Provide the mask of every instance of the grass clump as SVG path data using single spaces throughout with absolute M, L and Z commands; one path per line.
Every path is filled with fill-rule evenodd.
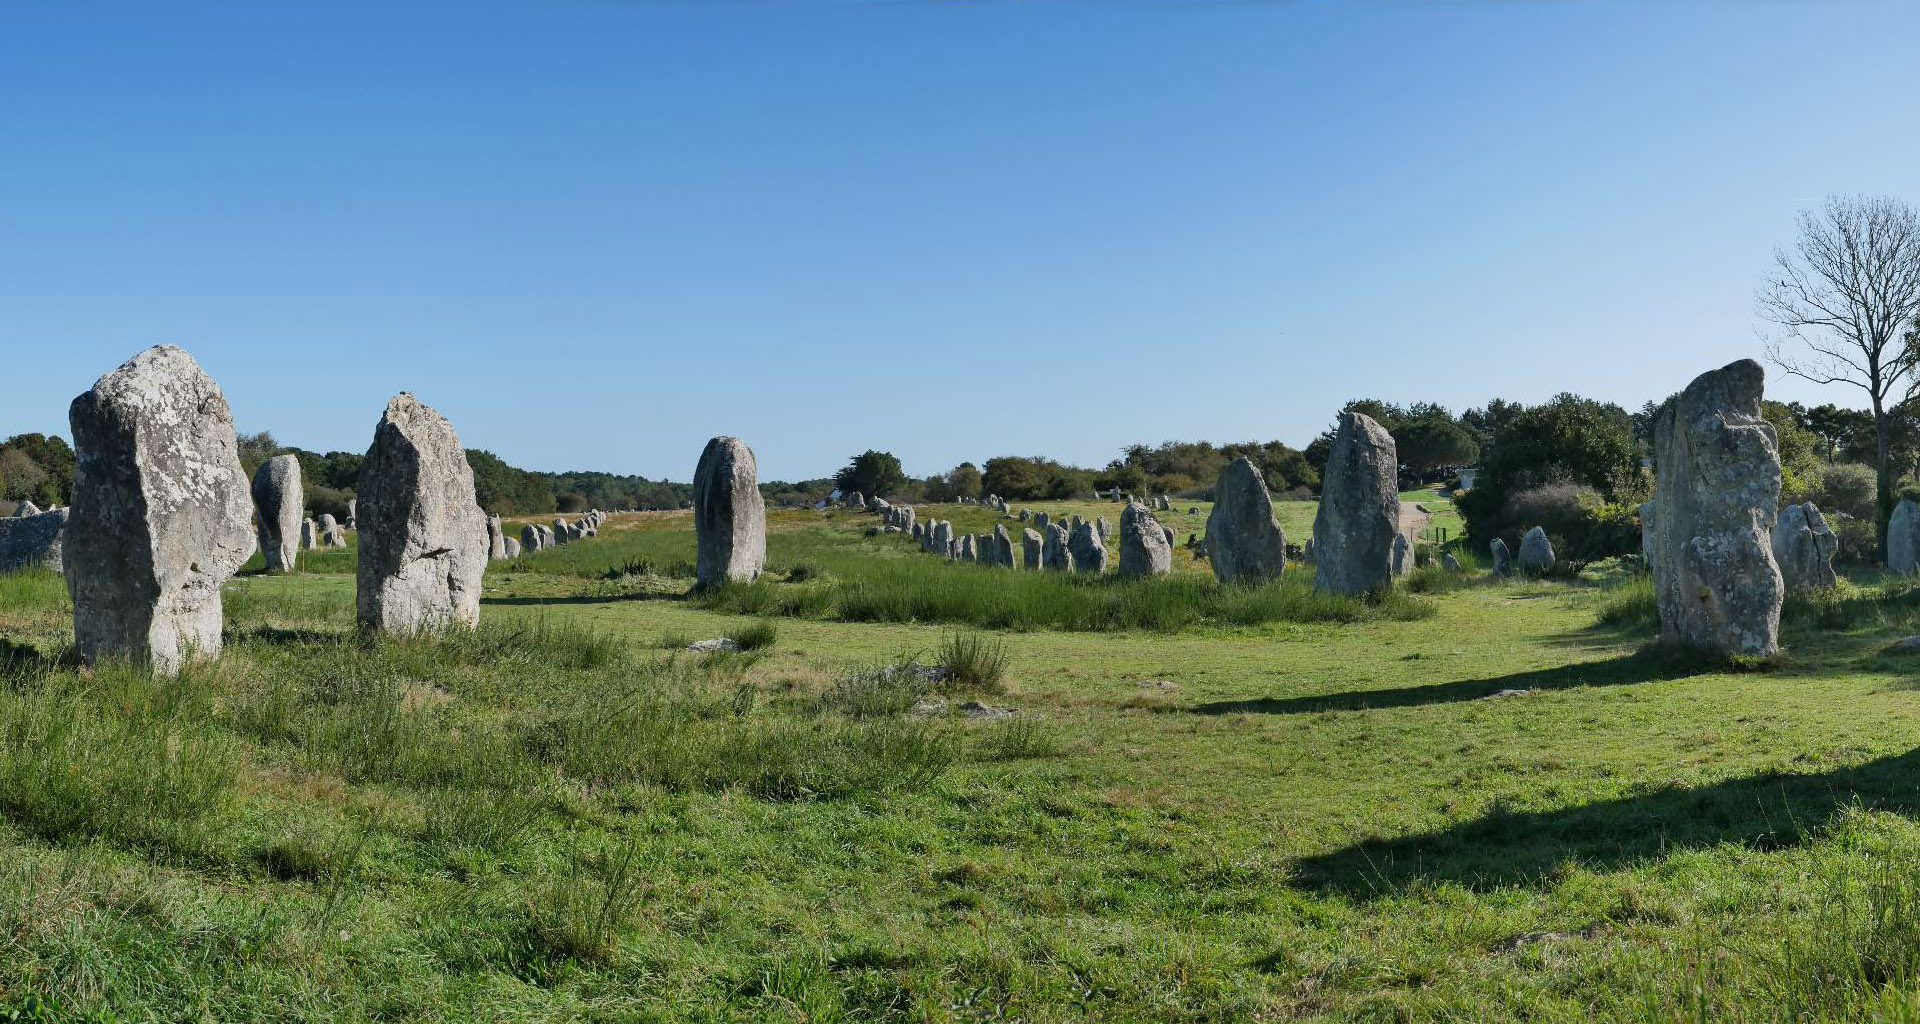
M 952 632 L 944 637 L 937 653 L 937 662 L 946 672 L 943 687 L 995 694 L 1004 693 L 1006 676 L 1010 655 L 1005 641 L 979 632 Z
M 733 629 L 726 635 L 743 651 L 755 651 L 771 648 L 777 640 L 777 627 L 771 622 L 756 622 Z

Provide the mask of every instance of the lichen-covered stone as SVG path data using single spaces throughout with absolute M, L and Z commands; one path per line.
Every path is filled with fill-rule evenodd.
M 1271 499 L 1259 469 L 1247 458 L 1238 458 L 1223 468 L 1215 484 L 1215 503 L 1206 523 L 1208 560 L 1218 581 L 1256 583 L 1279 578 L 1285 566 L 1285 538 L 1274 514 Z
M 1781 475 L 1774 429 L 1760 414 L 1765 371 L 1753 360 L 1741 360 L 1700 376 L 1662 409 L 1653 426 L 1658 499 L 1652 565 L 1663 640 L 1727 655 L 1770 655 L 1778 649 L 1778 629 L 1784 585 L 1772 555 L 1770 532 L 1777 515 Z
M 1161 525 L 1147 506 L 1135 503 L 1127 505 L 1121 513 L 1119 527 L 1119 556 L 1118 573 L 1123 576 L 1140 576 L 1163 575 L 1171 572 L 1171 546 Z
M 1096 575 L 1105 572 L 1110 556 L 1109 552 L 1102 543 L 1090 522 L 1080 521 L 1070 531 L 1068 544 L 1071 555 L 1073 571 Z
M 156 345 L 101 378 L 71 404 L 69 416 L 77 462 L 71 513 L 62 552 L 74 616 L 76 649 L 84 659 L 125 658 L 167 674 L 175 673 L 192 654 L 213 658 L 221 650 L 221 587 L 255 551 L 250 483 L 241 466 L 231 411 L 220 389 L 183 349 Z
M 1771 538 L 1772 553 L 1786 587 L 1791 593 L 1835 587 L 1839 581 L 1831 563 L 1837 550 L 1837 539 L 1820 510 L 1813 502 L 1790 506 L 1782 510 L 1774 525 Z
M 388 402 L 361 467 L 357 492 L 361 524 L 356 579 L 357 622 L 363 630 L 411 634 L 478 625 L 482 582 L 488 555 L 487 518 L 478 505 L 472 471 L 452 423 L 410 393 L 402 392 Z
M 738 438 L 723 436 L 711 439 L 699 459 L 694 481 L 694 515 L 698 547 L 696 577 L 699 586 L 712 586 L 727 580 L 751 581 L 764 569 L 766 545 L 765 507 L 757 479 L 757 461 L 751 449 Z
M 1037 570 L 1042 567 L 1045 538 L 1037 531 L 1031 528 L 1024 528 L 1022 532 L 1022 567 L 1026 570 Z
M 1065 527 L 1056 523 L 1047 525 L 1044 536 L 1042 559 L 1043 568 L 1050 571 L 1063 571 L 1070 572 L 1074 570 L 1074 562 L 1069 535 Z
M 300 549 L 304 495 L 300 464 L 295 456 L 288 454 L 269 458 L 257 468 L 251 483 L 251 495 L 254 506 L 258 546 L 264 557 L 268 573 L 292 573 L 297 567 L 297 556 Z
M 1509 572 L 1511 568 L 1511 559 L 1510 550 L 1503 540 L 1496 537 L 1490 542 L 1490 553 L 1492 560 L 1492 572 L 1497 575 L 1503 575 Z
M 0 520 L 0 574 L 25 568 L 39 568 L 60 572 L 64 570 L 63 545 L 66 526 L 72 511 L 62 508 L 27 516 L 15 516 Z
M 1394 439 L 1384 428 L 1365 414 L 1350 412 L 1341 415 L 1324 476 L 1323 492 L 1313 528 L 1316 589 L 1355 596 L 1380 590 L 1391 581 L 1393 539 L 1399 535 L 1398 464 Z

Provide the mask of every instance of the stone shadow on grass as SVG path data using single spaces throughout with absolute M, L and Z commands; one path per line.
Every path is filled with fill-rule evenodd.
M 1652 645 L 1629 655 L 1489 677 L 1407 687 L 1365 690 L 1284 698 L 1262 698 L 1218 701 L 1193 705 L 1187 710 L 1200 714 L 1307 714 L 1328 711 L 1381 709 L 1477 700 L 1505 690 L 1555 690 L 1583 686 L 1622 685 L 1681 678 L 1724 669 L 1721 665 Z
M 1338 890 L 1362 898 L 1392 895 L 1414 881 L 1451 882 L 1475 889 L 1537 884 L 1556 876 L 1561 865 L 1574 863 L 1596 870 L 1618 870 L 1680 851 L 1733 843 L 1755 851 L 1804 845 L 1842 809 L 1852 805 L 1907 815 L 1920 814 L 1920 751 L 1909 751 L 1852 767 L 1814 774 L 1767 773 L 1699 787 L 1675 788 L 1553 811 L 1518 812 L 1497 808 L 1482 817 L 1435 832 L 1392 839 L 1372 839 L 1295 863 L 1294 884 Z

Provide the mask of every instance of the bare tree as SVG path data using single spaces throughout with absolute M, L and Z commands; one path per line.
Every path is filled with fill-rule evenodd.
M 1819 211 L 1801 212 L 1794 246 L 1775 251 L 1775 267 L 1758 292 L 1759 313 L 1782 329 L 1767 341 L 1767 358 L 1785 372 L 1819 384 L 1847 383 L 1865 390 L 1870 398 L 1877 444 L 1877 536 L 1884 556 L 1886 528 L 1894 505 L 1894 482 L 1890 456 L 1890 419 L 1896 405 L 1914 396 L 1920 377 L 1920 350 L 1904 335 L 1920 315 L 1920 213 L 1894 197 L 1831 197 Z

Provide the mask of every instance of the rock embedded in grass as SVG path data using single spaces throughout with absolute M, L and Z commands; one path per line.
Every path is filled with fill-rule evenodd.
M 1511 555 L 1508 547 L 1502 539 L 1495 537 L 1490 544 L 1490 553 L 1492 561 L 1492 572 L 1497 575 L 1503 575 L 1509 572 L 1511 568 Z
M 727 581 L 749 581 L 757 578 L 764 566 L 766 555 L 765 510 L 757 479 L 757 461 L 751 449 L 738 438 L 723 436 L 710 439 L 699 461 L 694 479 L 694 513 L 697 547 L 696 579 L 699 586 L 712 586 Z
M 1208 557 L 1216 578 L 1221 582 L 1259 583 L 1281 577 L 1286 561 L 1286 538 L 1273 512 L 1272 500 L 1259 470 L 1248 458 L 1237 458 L 1221 470 L 1215 485 L 1215 503 L 1206 525 Z
M 287 454 L 273 457 L 260 464 L 251 482 L 251 497 L 255 507 L 255 524 L 258 545 L 269 573 L 289 573 L 295 571 L 300 544 L 304 495 L 300 465 L 295 455 Z
M 1171 571 L 1171 544 L 1164 530 L 1147 506 L 1139 504 L 1129 504 L 1121 512 L 1119 528 L 1119 575 L 1130 577 L 1164 575 Z M 1076 549 L 1076 562 L 1080 553 Z
M 1740 360 L 1699 376 L 1664 407 L 1653 425 L 1659 503 L 1651 560 L 1663 641 L 1725 655 L 1764 656 L 1776 653 L 1784 585 L 1772 552 L 1770 533 L 1776 517 L 1782 477 L 1774 428 L 1761 416 L 1764 370 L 1753 360 Z
M 1348 595 L 1361 595 L 1382 590 L 1390 581 L 1393 539 L 1399 535 L 1398 462 L 1394 438 L 1366 414 L 1348 412 L 1341 415 L 1324 476 L 1323 491 L 1313 527 L 1316 566 L 1315 585 L 1319 590 Z
M 356 497 L 365 504 L 356 574 L 356 617 L 361 629 L 406 634 L 439 631 L 451 626 L 471 628 L 479 621 L 481 582 L 488 556 L 487 519 L 477 504 L 473 474 L 452 423 L 407 391 L 392 397 L 375 429 L 375 438 L 362 463 Z
M 156 345 L 104 376 L 71 404 L 69 415 L 76 455 L 73 511 L 68 521 L 64 557 L 78 653 L 89 662 L 105 657 L 127 658 L 167 675 L 177 671 L 190 655 L 218 656 L 223 620 L 221 588 L 255 550 L 250 483 L 241 465 L 231 411 L 219 387 L 182 348 Z

